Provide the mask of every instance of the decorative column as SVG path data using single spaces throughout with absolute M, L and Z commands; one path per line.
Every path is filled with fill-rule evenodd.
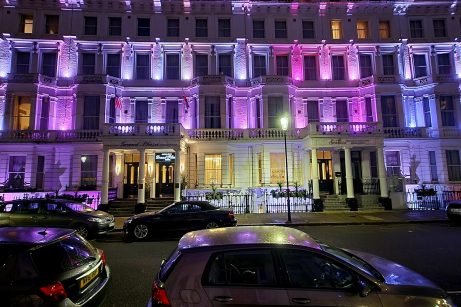
M 140 213 L 145 211 L 145 148 L 141 148 L 140 150 L 139 148 L 140 156 L 139 167 L 138 188 L 138 196 L 137 203 L 135 209 L 135 213 Z
M 127 40 L 124 45 L 122 51 L 122 76 L 121 74 L 122 79 L 129 80 L 133 79 L 134 54 L 132 44 L 130 43 L 128 37 Z
M 99 43 L 98 46 L 96 57 L 95 70 L 95 74 L 103 74 L 104 69 L 103 66 L 104 62 L 103 47 L 102 43 Z
M 298 41 L 296 40 L 295 39 L 294 44 L 294 45 L 291 49 L 291 58 L 292 76 L 293 80 L 300 81 L 304 79 L 303 74 L 302 47 L 298 45 Z
M 432 79 L 433 81 L 438 73 L 437 70 L 437 58 L 436 60 L 437 55 L 437 51 L 435 46 L 433 44 L 431 47 L 429 64 L 430 66 L 430 70 L 431 70 L 430 74 L 432 77 Z
M 400 73 L 403 78 L 408 80 L 412 78 L 411 64 L 410 53 L 410 48 L 409 48 L 407 43 L 407 39 L 402 39 L 402 44 L 401 42 L 399 53 L 400 61 L 400 65 L 398 66 L 402 69 L 400 69 Z
M 325 40 L 321 42 L 325 43 L 322 45 L 324 46 L 319 47 L 319 60 L 320 74 L 320 78 L 323 80 L 329 80 L 331 79 L 330 58 L 330 50 L 328 46 L 326 46 Z
M 11 53 L 12 55 L 10 43 L 6 38 L 8 38 L 10 34 L 3 34 L 3 38 L 0 38 L 0 78 L 5 78 L 10 71 L 11 61 Z
M 71 78 L 77 76 L 77 47 L 75 43 L 75 36 L 64 36 L 63 42 L 60 46 L 59 51 L 59 57 L 58 76 L 62 78 Z
M 353 181 L 352 167 L 351 156 L 351 149 L 346 147 L 344 148 L 345 158 L 345 172 L 346 172 L 345 176 L 346 182 L 347 196 L 346 201 L 351 211 L 358 211 L 358 204 L 356 198 L 355 200 Z
M 385 165 L 383 147 L 378 147 L 377 150 L 378 174 L 380 185 L 380 196 L 384 198 L 390 197 L 389 196 L 388 191 L 388 187 L 387 182 Z
M 459 43 L 453 45 L 453 49 L 454 63 L 456 75 L 459 77 L 461 77 L 461 47 Z
M 219 75 L 219 73 L 217 69 L 217 62 L 216 49 L 215 45 L 211 45 L 210 48 L 210 57 L 209 62 L 210 60 L 210 65 L 209 74 L 212 75 Z
M 104 147 L 103 152 L 103 167 L 102 171 L 103 175 L 102 180 L 101 201 L 98 210 L 108 211 L 109 207 L 108 202 L 109 178 L 109 149 Z
M 174 175 L 174 180 L 175 184 L 174 189 L 174 200 L 176 201 L 180 201 L 181 199 L 181 166 L 180 168 L 181 162 L 181 155 L 180 157 L 181 151 L 182 150 L 178 149 L 176 150 L 175 151 L 175 156 Z
M 382 54 L 381 50 L 379 46 L 376 46 L 375 49 L 375 53 L 376 57 L 375 58 L 376 64 L 375 69 L 376 67 L 376 71 L 375 75 L 378 76 L 382 76 L 383 74 L 382 58 Z M 376 79 L 375 77 L 375 81 L 376 83 Z
M 234 69 L 234 74 L 237 80 L 246 80 L 247 78 L 247 50 L 246 39 L 244 38 L 237 38 L 236 49 L 235 47 Z
M 276 55 L 274 54 L 274 50 L 273 46 L 270 46 L 269 49 L 269 53 L 268 68 L 267 75 L 276 75 L 275 61 Z
M 181 61 L 182 61 L 181 65 L 182 74 L 181 76 L 182 80 L 191 80 L 193 76 L 193 62 L 192 47 L 189 43 L 189 40 L 186 38 L 185 42 L 182 47 L 182 54 Z
M 161 44 L 160 46 L 160 41 L 157 37 L 155 44 L 152 47 L 152 75 L 154 80 L 162 80 L 163 78 L 163 52 Z
M 151 199 L 155 198 L 156 192 L 156 174 L 155 155 L 155 150 L 153 154 L 149 154 L 147 155 L 148 173 L 148 179 L 150 182 L 150 197 Z
M 305 161 L 305 164 L 303 166 L 303 178 L 304 188 L 306 191 L 307 193 L 309 190 L 309 185 L 311 178 L 311 174 L 310 167 L 311 169 L 310 157 L 310 153 L 307 151 L 306 150 L 304 159 L 301 160 Z
M 31 61 L 31 62 L 29 70 L 30 73 L 37 73 L 39 72 L 38 67 L 38 53 L 39 51 L 38 44 L 37 42 L 33 42 Z
M 356 80 L 360 79 L 359 69 L 358 50 L 357 46 L 356 45 L 352 43 L 349 47 L 348 45 L 347 54 L 348 68 L 349 76 L 349 80 Z
M 117 198 L 123 199 L 123 187 L 124 167 L 124 154 L 122 153 L 116 153 L 115 156 L 115 176 L 116 174 L 115 180 L 117 187 Z
M 317 150 L 316 148 L 312 148 L 311 152 L 312 162 L 312 176 L 313 192 L 313 196 L 314 202 L 312 210 L 314 212 L 319 212 L 323 211 L 323 202 L 320 198 L 319 177 L 317 154 Z

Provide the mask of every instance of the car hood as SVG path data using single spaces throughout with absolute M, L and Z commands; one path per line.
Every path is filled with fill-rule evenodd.
M 428 279 L 421 275 L 399 264 L 369 253 L 368 253 L 344 249 L 351 253 L 364 260 L 370 264 L 377 270 L 381 273 L 385 280 L 386 284 L 393 285 L 421 286 L 435 288 L 440 288 Z
M 104 219 L 112 216 L 112 215 L 106 212 L 102 211 L 90 211 L 92 212 L 87 212 L 83 213 L 87 216 L 92 217 L 102 218 Z
M 152 216 L 159 215 L 159 212 L 157 211 L 153 212 L 148 212 L 137 214 L 133 216 L 129 217 L 129 219 L 133 219 L 146 218 Z

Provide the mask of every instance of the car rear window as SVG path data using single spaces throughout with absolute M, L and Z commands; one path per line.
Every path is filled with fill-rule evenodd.
M 165 282 L 174 267 L 179 261 L 181 254 L 178 249 L 175 249 L 171 254 L 166 261 L 162 262 L 159 273 L 159 278 L 161 282 Z
M 96 259 L 96 249 L 81 237 L 76 235 L 73 235 L 59 241 L 36 249 L 31 252 L 31 256 L 38 270 L 43 274 L 50 275 L 54 275 L 71 270 L 91 261 Z

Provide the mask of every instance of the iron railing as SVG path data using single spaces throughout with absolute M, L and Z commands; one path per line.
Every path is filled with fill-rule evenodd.
M 252 207 L 253 201 L 253 194 L 223 194 L 218 197 L 220 198 L 211 198 L 217 196 L 210 196 L 210 193 L 203 193 L 205 194 L 193 195 L 187 195 L 183 196 L 183 200 L 194 201 L 208 201 L 215 206 L 221 208 L 228 208 L 232 209 L 235 214 L 239 214 L 252 213 L 254 211 Z
M 407 207 L 411 210 L 445 210 L 449 202 L 455 200 L 461 200 L 461 190 L 453 191 L 440 191 L 433 195 L 424 196 L 416 192 L 406 192 L 406 199 Z

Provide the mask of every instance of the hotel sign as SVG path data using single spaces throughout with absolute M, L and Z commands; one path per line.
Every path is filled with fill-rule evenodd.
M 158 162 L 171 162 L 175 160 L 175 153 L 157 153 L 155 156 L 155 161 Z

